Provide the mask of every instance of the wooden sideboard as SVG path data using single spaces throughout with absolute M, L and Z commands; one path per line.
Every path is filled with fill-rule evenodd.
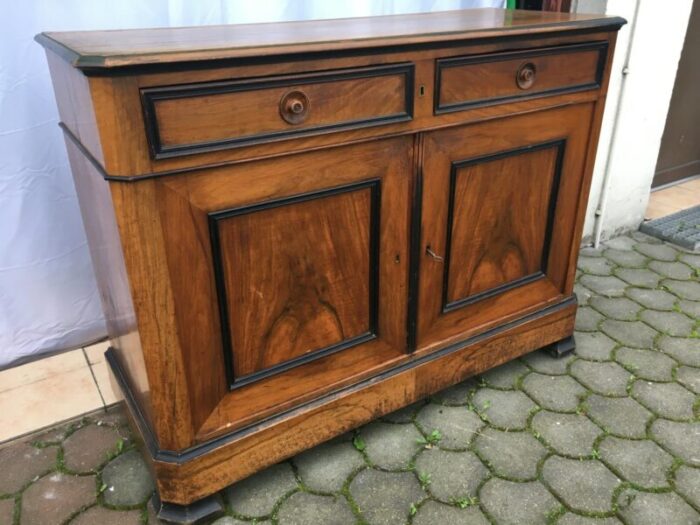
M 625 21 L 612 17 L 486 9 L 338 20 L 144 30 L 44 33 L 36 36 L 47 52 L 68 150 L 111 341 L 107 357 L 150 458 L 157 485 L 161 518 L 185 523 L 220 510 L 216 491 L 265 467 L 510 359 L 547 345 L 557 352 L 571 350 L 576 301 L 571 291 L 617 30 Z

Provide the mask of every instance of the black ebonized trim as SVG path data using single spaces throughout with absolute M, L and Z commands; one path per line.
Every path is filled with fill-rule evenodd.
M 220 494 L 211 495 L 195 501 L 187 505 L 183 505 L 167 502 L 162 502 L 157 491 L 150 499 L 154 509 L 159 520 L 168 523 L 184 525 L 193 525 L 199 523 L 204 523 L 204 520 L 210 520 L 223 514 L 225 510 Z
M 208 213 L 208 219 L 220 322 L 225 371 L 228 385 L 231 390 L 260 380 L 335 353 L 378 338 L 379 292 L 379 247 L 380 227 L 381 179 L 371 179 L 364 181 L 245 206 L 216 211 Z M 370 189 L 369 260 L 369 303 L 368 307 L 369 325 L 366 332 L 284 362 L 249 375 L 236 377 L 232 357 L 234 352 L 232 336 L 230 332 L 225 274 L 222 261 L 222 249 L 219 236 L 219 221 L 240 215 L 258 212 L 278 207 L 300 203 L 364 189 Z
M 419 303 L 419 285 L 421 250 L 421 232 L 423 180 L 423 173 L 422 166 L 418 163 L 415 170 L 413 193 L 411 205 L 411 215 L 409 247 L 409 273 L 407 319 L 407 347 L 409 352 L 415 351 L 417 347 L 417 326 Z M 422 158 L 423 140 L 423 134 L 417 134 L 414 141 L 414 154 Z
M 467 56 L 454 57 L 436 60 L 434 97 L 433 108 L 436 115 L 458 111 L 467 109 L 511 102 L 515 100 L 526 100 L 595 89 L 599 89 L 602 85 L 608 48 L 608 41 L 601 41 L 581 44 L 569 44 L 557 46 L 505 52 L 498 52 Z M 526 60 L 532 57 L 583 52 L 589 50 L 597 50 L 599 54 L 596 69 L 595 80 L 592 82 L 559 87 L 541 91 L 531 90 L 523 91 L 510 95 L 486 98 L 467 100 L 461 102 L 441 103 L 441 93 L 442 71 L 448 68 L 466 66 L 474 64 L 511 60 L 519 58 Z
M 563 357 L 570 354 L 574 351 L 576 347 L 575 336 L 571 335 L 548 346 L 547 350 L 552 357 L 559 358 Z
M 523 285 L 545 277 L 548 263 L 552 235 L 564 155 L 566 144 L 566 139 L 558 139 L 532 145 L 528 145 L 508 150 L 467 159 L 451 162 L 446 240 L 445 259 L 443 274 L 442 295 L 442 313 L 444 314 Z M 452 234 L 454 218 L 455 196 L 458 171 L 462 168 L 550 148 L 556 148 L 556 158 L 551 188 L 547 206 L 547 216 L 541 261 L 541 270 L 536 272 L 469 296 L 453 301 L 448 301 L 449 277 L 450 264 L 452 252 Z
M 105 352 L 105 358 L 123 395 L 125 402 L 140 433 L 146 448 L 155 460 L 161 450 L 157 438 L 139 404 L 134 394 L 134 390 L 126 372 L 122 366 L 117 355 L 117 351 L 111 345 Z
M 385 65 L 266 77 L 258 77 L 239 80 L 220 81 L 147 88 L 143 88 L 140 92 L 147 137 L 152 158 L 162 159 L 251 145 L 322 133 L 362 128 L 392 123 L 410 121 L 413 117 L 414 66 L 411 62 Z M 252 91 L 281 87 L 298 87 L 311 84 L 328 83 L 357 79 L 398 75 L 404 75 L 404 111 L 398 113 L 357 119 L 330 124 L 284 129 L 251 135 L 169 146 L 162 144 L 159 130 L 156 103 L 160 101 Z
M 269 417 L 233 432 L 216 437 L 180 451 L 158 449 L 153 440 L 148 448 L 153 459 L 162 462 L 181 465 L 207 454 L 218 448 L 248 435 L 262 424 L 271 424 L 296 412 L 320 406 L 345 392 L 359 391 L 373 383 L 383 380 L 425 363 L 433 361 L 514 328 L 549 315 L 576 304 L 576 295 L 571 295 L 559 302 L 514 320 L 499 325 L 482 333 L 454 343 L 436 351 L 422 355 L 383 373 L 356 384 L 348 386 Z M 153 434 L 141 410 L 140 411 L 118 360 L 109 357 L 114 351 L 111 347 L 106 353 L 108 363 L 137 423 L 138 429 L 148 429 L 147 432 L 151 437 Z

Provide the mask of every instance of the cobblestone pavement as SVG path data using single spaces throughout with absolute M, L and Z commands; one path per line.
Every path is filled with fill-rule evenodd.
M 504 524 L 677 525 L 700 524 L 700 255 L 686 253 L 638 233 L 610 240 L 601 250 L 583 249 L 576 289 L 581 304 L 577 319 L 577 353 L 559 361 L 539 351 L 472 379 L 248 478 L 223 492 L 228 515 L 215 521 L 215 525 L 270 524 L 291 525 L 400 524 L 427 525 Z M 153 487 L 143 461 L 134 447 L 121 412 L 117 411 L 54 429 L 27 442 L 17 442 L 0 449 L 0 524 L 130 524 L 157 523 L 146 503 Z

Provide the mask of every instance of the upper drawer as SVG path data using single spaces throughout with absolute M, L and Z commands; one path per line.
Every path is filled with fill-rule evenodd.
M 141 94 L 147 133 L 152 155 L 156 158 L 177 156 L 287 138 L 296 136 L 410 120 L 413 113 L 413 88 L 414 66 L 410 62 L 388 65 L 279 76 L 141 89 Z
M 435 99 L 435 113 L 451 112 L 476 106 L 496 104 L 523 98 L 529 98 L 599 88 L 603 75 L 607 50 L 607 41 L 582 44 L 442 59 L 437 60 Z

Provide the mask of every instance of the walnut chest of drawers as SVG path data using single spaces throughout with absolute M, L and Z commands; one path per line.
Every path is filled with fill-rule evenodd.
M 170 29 L 44 33 L 36 38 L 46 49 L 111 342 L 107 357 L 147 451 L 157 483 L 161 517 L 186 523 L 217 510 L 215 491 L 294 454 L 487 369 L 546 345 L 559 352 L 571 349 L 576 302 L 571 290 L 616 34 L 624 20 L 618 18 L 486 9 L 370 18 Z

